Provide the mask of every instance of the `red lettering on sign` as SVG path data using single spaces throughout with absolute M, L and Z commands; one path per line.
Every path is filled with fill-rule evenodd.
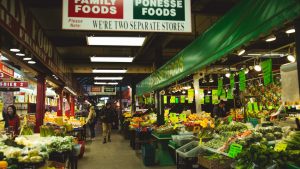
M 71 17 L 95 18 L 102 18 L 119 19 L 123 19 L 123 0 L 68 0 L 68 16 Z M 73 21 L 68 21 L 74 24 Z

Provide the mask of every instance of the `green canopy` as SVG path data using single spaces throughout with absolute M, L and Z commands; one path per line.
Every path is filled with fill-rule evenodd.
M 210 28 L 168 62 L 137 85 L 137 94 L 139 95 L 160 89 L 177 81 L 191 74 L 213 62 L 219 59 L 223 56 L 231 52 L 235 49 L 248 42 L 259 37 L 260 35 L 269 33 L 273 28 L 282 26 L 286 22 L 293 20 L 300 15 L 300 0 L 242 0 Z

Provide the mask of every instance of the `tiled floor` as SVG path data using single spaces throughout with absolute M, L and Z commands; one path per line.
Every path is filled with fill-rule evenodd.
M 152 168 L 159 169 L 176 169 L 176 166 L 161 167 L 157 166 L 149 167 L 145 167 L 142 161 L 140 156 L 140 152 L 132 150 L 129 144 L 129 140 L 124 140 L 122 136 L 116 132 L 112 135 L 112 143 L 102 144 L 102 138 L 98 135 L 95 141 L 88 141 L 86 146 L 86 150 L 83 158 L 79 159 L 78 164 L 78 169 L 148 169 Z

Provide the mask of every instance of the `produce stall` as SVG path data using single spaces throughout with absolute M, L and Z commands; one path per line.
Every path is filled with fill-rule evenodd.
M 39 134 L 35 134 L 31 135 L 24 135 L 16 137 L 15 139 L 9 138 L 5 135 L 1 135 L 0 140 L 0 162 L 7 164 L 9 169 L 37 168 L 43 167 L 44 168 L 50 168 L 56 165 L 60 164 L 62 168 L 67 168 L 72 165 L 74 169 L 77 164 L 70 164 L 74 162 L 72 159 L 73 156 L 77 156 L 80 152 L 74 139 L 74 137 L 68 136 L 63 137 L 53 136 L 43 137 Z

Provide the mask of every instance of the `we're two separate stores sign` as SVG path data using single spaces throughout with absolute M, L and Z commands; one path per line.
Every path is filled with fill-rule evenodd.
M 63 9 L 62 28 L 68 30 L 89 30 L 112 31 L 130 31 L 153 32 L 191 32 L 191 4 L 190 0 L 63 0 Z

